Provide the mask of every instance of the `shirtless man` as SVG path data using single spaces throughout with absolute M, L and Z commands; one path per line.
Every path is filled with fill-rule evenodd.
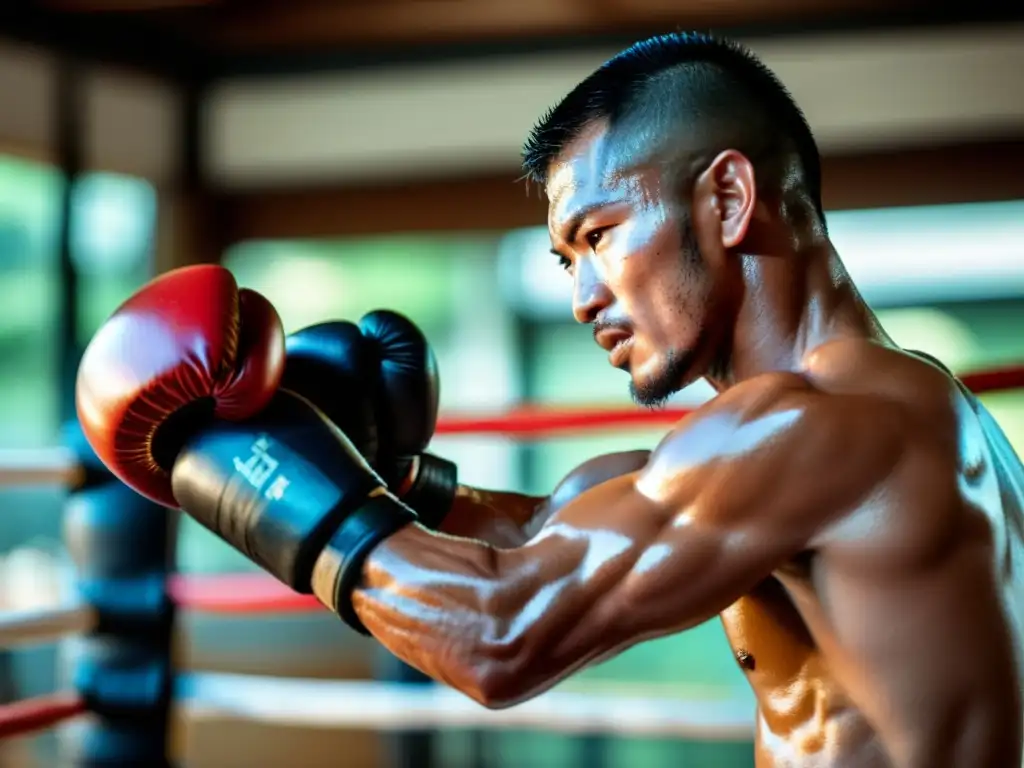
M 546 499 L 458 486 L 453 466 L 424 452 L 436 417 L 436 373 L 427 344 L 409 322 L 387 313 L 307 329 L 285 341 L 274 308 L 215 266 L 166 274 L 128 301 L 97 334 L 83 360 L 78 389 L 80 418 L 97 452 L 120 477 L 142 493 L 187 512 L 291 587 L 315 594 L 354 628 L 371 634 L 403 660 L 491 708 L 512 706 L 637 643 L 688 629 L 718 614 L 758 700 L 756 763 L 759 768 L 1005 768 L 1021 762 L 1022 724 L 1020 638 L 1024 469 L 985 409 L 938 362 L 896 348 L 863 302 L 828 238 L 820 202 L 818 153 L 803 117 L 780 84 L 748 52 L 700 35 L 678 35 L 642 42 L 609 61 L 543 118 L 526 147 L 526 171 L 547 190 L 552 248 L 574 280 L 573 312 L 628 377 L 636 401 L 651 406 L 703 376 L 718 394 L 671 430 L 654 450 L 599 457 L 579 467 Z

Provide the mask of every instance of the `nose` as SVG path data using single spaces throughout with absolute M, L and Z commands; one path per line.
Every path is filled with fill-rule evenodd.
M 573 306 L 573 317 L 580 324 L 592 324 L 600 312 L 608 307 L 613 302 L 614 298 L 605 281 L 591 258 L 581 258 L 576 263 L 574 273 Z

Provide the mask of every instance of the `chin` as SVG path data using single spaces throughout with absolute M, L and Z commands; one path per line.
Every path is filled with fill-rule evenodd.
M 646 408 L 653 409 L 657 409 L 663 407 L 672 393 L 665 395 L 651 388 L 646 384 L 639 384 L 635 381 L 631 381 L 629 388 L 631 398 L 636 405 Z
M 669 398 L 689 384 L 695 378 L 691 373 L 695 356 L 689 353 L 672 352 L 666 355 L 664 360 L 654 364 L 650 362 L 634 372 L 630 384 L 630 394 L 634 402 L 640 406 L 653 409 L 663 407 Z

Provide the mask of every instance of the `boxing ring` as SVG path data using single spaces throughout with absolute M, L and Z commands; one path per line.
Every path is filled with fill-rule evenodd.
M 58 484 L 71 489 L 64 513 L 65 542 L 74 568 L 74 600 L 54 607 L 0 612 L 0 649 L 73 641 L 69 689 L 0 706 L 0 740 L 72 725 L 77 729 L 71 764 L 79 768 L 90 766 L 170 765 L 168 729 L 172 716 L 199 721 L 227 717 L 274 725 L 392 731 L 455 729 L 543 731 L 567 735 L 595 734 L 724 742 L 752 740 L 755 713 L 735 701 L 686 701 L 673 698 L 555 690 L 507 710 L 490 711 L 444 685 L 285 678 L 257 675 L 176 671 L 172 664 L 172 637 L 178 610 L 232 616 L 325 611 L 312 596 L 298 595 L 269 577 L 258 574 L 199 576 L 174 573 L 174 528 L 167 511 L 137 496 L 100 466 L 77 431 L 69 431 L 60 450 L 0 452 L 0 486 Z M 484 417 L 449 415 L 439 420 L 437 435 L 490 435 L 526 439 L 670 425 L 687 414 L 683 409 L 655 410 L 592 408 L 554 410 L 532 407 Z M 1024 366 L 969 372 L 960 378 L 976 394 L 1024 388 Z

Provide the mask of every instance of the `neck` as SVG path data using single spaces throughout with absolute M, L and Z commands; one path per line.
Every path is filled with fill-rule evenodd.
M 728 358 L 716 373 L 705 377 L 718 392 L 751 377 L 774 371 L 800 371 L 809 352 L 825 343 L 843 338 L 865 338 L 887 344 L 891 342 L 853 284 L 831 242 L 822 237 L 803 247 L 784 253 L 739 254 L 744 287 L 737 314 Z

